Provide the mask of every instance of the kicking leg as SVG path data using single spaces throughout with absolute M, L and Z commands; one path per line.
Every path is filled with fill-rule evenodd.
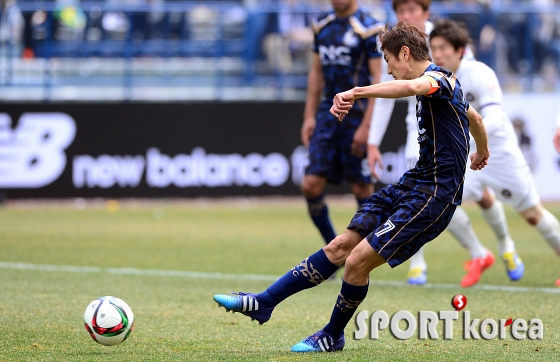
M 370 271 L 386 262 L 392 267 L 398 266 L 415 254 L 423 245 L 437 237 L 447 226 L 452 216 L 455 206 L 423 193 L 397 186 L 388 186 L 374 195 L 371 205 L 367 204 L 356 213 L 348 228 L 356 231 L 363 235 L 369 233 L 351 253 L 346 260 L 346 267 L 342 288 L 334 307 L 329 323 L 322 329 L 294 346 L 292 352 L 328 352 L 342 350 L 345 342 L 343 331 L 358 307 L 367 295 Z M 386 211 L 378 214 L 387 204 L 393 212 L 387 217 Z
M 289 271 L 260 294 L 246 293 L 242 292 L 232 295 L 215 295 L 214 300 L 228 311 L 239 312 L 256 320 L 261 324 L 268 321 L 275 306 L 290 296 L 300 291 L 314 287 L 320 284 L 330 277 L 344 262 L 362 238 L 359 234 L 351 230 L 346 230 L 344 234 L 338 236 L 329 244 L 304 260 Z

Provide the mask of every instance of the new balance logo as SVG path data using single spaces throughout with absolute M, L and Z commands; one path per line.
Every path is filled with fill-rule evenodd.
M 388 220 L 383 224 L 384 228 L 380 230 L 375 233 L 375 236 L 378 237 L 394 229 L 395 227 L 391 220 Z
M 74 140 L 76 132 L 76 125 L 74 119 L 65 113 L 25 113 L 20 117 L 17 127 L 12 130 L 12 119 L 7 113 L 0 113 L 0 188 L 40 188 L 50 184 L 60 177 L 66 166 L 67 157 L 64 151 Z

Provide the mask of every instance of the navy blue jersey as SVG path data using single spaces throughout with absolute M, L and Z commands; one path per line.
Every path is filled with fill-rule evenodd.
M 314 50 L 320 57 L 325 85 L 324 94 L 326 98 L 322 101 L 328 103 L 328 110 L 332 104 L 332 100 L 337 93 L 343 92 L 357 86 L 366 86 L 372 84 L 367 60 L 382 56 L 377 47 L 377 35 L 384 26 L 376 20 L 364 9 L 359 9 L 356 13 L 346 18 L 338 18 L 333 11 L 322 14 L 313 24 L 313 28 L 315 35 Z M 357 100 L 353 108 L 353 112 L 364 112 L 367 106 L 367 99 Z
M 464 98 L 460 84 L 453 73 L 446 69 L 431 64 L 422 76 L 428 78 L 432 84 L 432 90 L 429 95 L 417 96 L 417 123 L 419 136 L 420 152 L 419 159 L 415 167 L 404 174 L 398 182 L 402 185 L 427 194 L 456 205 L 461 203 L 465 170 L 469 151 L 469 125 L 467 114 L 469 104 Z

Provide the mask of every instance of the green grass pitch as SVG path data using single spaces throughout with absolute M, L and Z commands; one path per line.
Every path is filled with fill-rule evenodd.
M 226 313 L 213 302 L 213 294 L 234 291 L 261 291 L 273 280 L 322 246 L 322 241 L 308 217 L 303 200 L 255 202 L 233 199 L 216 202 L 165 202 L 102 204 L 91 201 L 86 209 L 76 209 L 70 204 L 9 204 L 0 209 L 0 361 L 357 361 L 468 360 L 509 361 L 558 360 L 560 349 L 559 317 L 560 295 L 553 285 L 560 276 L 560 261 L 536 231 L 525 223 L 511 208 L 506 208 L 511 233 L 526 267 L 525 277 L 519 282 L 510 282 L 499 259 L 483 276 L 480 285 L 515 287 L 511 289 L 494 287 L 488 290 L 478 287 L 463 289 L 459 287 L 468 254 L 446 233 L 430 243 L 426 251 L 430 287 L 412 287 L 404 285 L 409 264 L 392 269 L 385 265 L 372 273 L 369 294 L 359 310 L 384 310 L 390 315 L 403 308 L 415 313 L 421 310 L 452 310 L 450 302 L 454 294 L 464 293 L 468 299 L 467 308 L 474 318 L 540 318 L 544 325 L 544 339 L 516 341 L 509 334 L 505 340 L 462 340 L 462 318 L 454 322 L 454 340 L 419 340 L 416 336 L 404 341 L 395 339 L 388 330 L 380 331 L 380 340 L 352 339 L 356 327 L 352 322 L 346 329 L 347 345 L 341 353 L 296 355 L 288 351 L 292 345 L 319 329 L 327 322 L 340 287 L 340 282 L 329 282 L 293 296 L 277 307 L 271 320 L 262 326 L 239 314 Z M 135 313 L 135 328 L 128 340 L 114 348 L 95 344 L 83 327 L 83 311 L 90 301 L 102 295 L 114 295 L 126 301 Z M 354 213 L 354 203 L 347 199 L 331 199 L 331 215 L 338 231 L 342 231 Z M 497 255 L 496 241 L 473 205 L 466 207 L 480 239 Z M 560 204 L 549 204 L 548 209 L 559 218 Z

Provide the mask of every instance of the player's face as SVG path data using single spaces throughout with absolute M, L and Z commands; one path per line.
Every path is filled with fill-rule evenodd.
M 422 6 L 413 1 L 409 1 L 399 5 L 396 9 L 396 15 L 398 21 L 402 21 L 409 25 L 413 25 L 422 31 L 425 31 L 425 26 L 424 24 L 427 20 L 429 15 L 429 11 L 424 11 Z
M 449 69 L 454 72 L 458 69 L 462 57 L 464 52 L 463 48 L 456 50 L 454 48 L 445 38 L 437 36 L 431 39 L 430 42 L 431 52 L 434 63 L 439 66 L 442 66 Z
M 355 1 L 356 0 L 331 0 L 331 3 L 335 11 L 340 12 L 344 12 L 348 10 Z
M 387 51 L 384 53 L 384 57 L 388 65 L 388 71 L 387 69 L 388 74 L 392 75 L 395 80 L 411 79 L 406 76 L 408 75 L 410 69 L 409 64 L 404 60 L 402 56 L 396 56 L 391 53 Z

